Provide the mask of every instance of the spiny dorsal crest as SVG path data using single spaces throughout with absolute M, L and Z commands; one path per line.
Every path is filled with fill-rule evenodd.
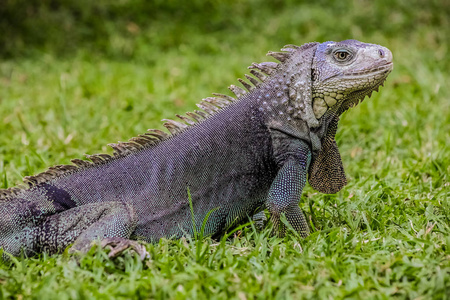
M 60 165 L 54 166 L 43 172 L 32 176 L 26 176 L 23 180 L 26 186 L 22 185 L 5 189 L 0 189 L 0 200 L 8 200 L 24 191 L 26 189 L 42 184 L 87 168 L 104 164 L 114 159 L 126 156 L 146 148 L 152 147 L 172 136 L 179 134 L 191 126 L 194 126 L 221 110 L 238 101 L 244 96 L 258 88 L 270 75 L 274 74 L 279 65 L 277 62 L 264 62 L 260 63 L 253 63 L 248 68 L 253 76 L 246 74 L 244 75 L 247 80 L 237 78 L 244 88 L 233 85 L 228 87 L 236 96 L 236 98 L 226 95 L 218 93 L 213 93 L 213 97 L 204 98 L 197 106 L 201 109 L 193 112 L 187 112 L 185 116 L 176 114 L 176 116 L 180 121 L 168 119 L 163 119 L 163 125 L 171 134 L 155 129 L 150 129 L 145 133 L 130 139 L 126 142 L 120 142 L 113 144 L 108 144 L 113 150 L 113 155 L 105 154 L 84 155 L 89 160 L 75 159 L 71 159 L 72 165 Z M 299 46 L 291 45 L 288 45 L 281 49 L 284 52 L 270 52 L 267 54 L 282 62 L 286 61 L 294 50 L 301 48 Z

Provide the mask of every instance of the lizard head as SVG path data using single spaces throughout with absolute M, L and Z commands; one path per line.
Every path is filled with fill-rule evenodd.
M 373 91 L 377 91 L 393 68 L 393 57 L 390 50 L 379 45 L 363 43 L 355 40 L 347 40 L 339 42 L 326 42 L 318 45 L 314 58 L 312 68 L 312 87 L 313 111 L 316 118 L 319 119 L 329 110 L 341 112 L 359 103 L 366 96 L 370 97 Z

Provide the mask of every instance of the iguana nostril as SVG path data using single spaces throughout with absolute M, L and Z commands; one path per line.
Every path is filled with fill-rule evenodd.
M 380 58 L 384 58 L 385 54 L 385 53 L 381 48 L 380 50 L 379 48 L 378 53 L 380 57 Z

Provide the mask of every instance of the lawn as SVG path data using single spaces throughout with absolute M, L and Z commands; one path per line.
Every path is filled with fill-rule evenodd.
M 152 257 L 142 262 L 131 252 L 110 261 L 105 251 L 93 248 L 87 256 L 75 257 L 66 254 L 20 258 L 0 262 L 0 299 L 114 299 L 119 298 L 264 299 L 268 298 L 291 299 L 309 298 L 322 299 L 450 299 L 450 5 L 448 1 L 318 1 L 313 4 L 305 1 L 273 1 L 270 5 L 260 1 L 193 1 L 189 5 L 176 1 L 155 1 L 150 6 L 144 1 L 126 0 L 111 4 L 104 0 L 92 5 L 89 1 L 21 1 L 0 8 L 0 29 L 5 33 L 0 40 L 0 188 L 14 186 L 25 176 L 38 173 L 53 165 L 66 163 L 87 153 L 112 153 L 107 144 L 126 140 L 151 128 L 163 129 L 160 120 L 195 109 L 195 103 L 214 92 L 227 93 L 227 86 L 236 83 L 252 62 L 268 61 L 265 52 L 279 50 L 283 45 L 352 38 L 389 47 L 394 55 L 394 70 L 381 90 L 345 114 L 340 123 L 337 138 L 349 184 L 336 195 L 323 195 L 306 186 L 300 205 L 313 224 L 311 236 L 303 240 L 292 233 L 284 238 L 273 237 L 268 229 L 258 232 L 249 224 L 219 240 L 164 240 L 146 246 Z

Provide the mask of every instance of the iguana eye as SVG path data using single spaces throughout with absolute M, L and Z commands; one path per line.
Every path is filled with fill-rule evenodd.
M 349 51 L 342 49 L 334 52 L 334 56 L 336 60 L 341 62 L 344 61 L 345 61 L 351 58 L 351 55 Z

